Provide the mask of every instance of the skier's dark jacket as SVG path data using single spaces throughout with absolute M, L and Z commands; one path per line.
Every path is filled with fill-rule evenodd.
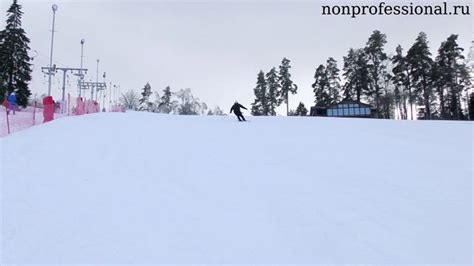
M 230 113 L 234 112 L 237 115 L 242 114 L 241 110 L 240 109 L 242 108 L 246 110 L 248 109 L 246 108 L 240 104 L 238 103 L 233 103 L 235 104 L 231 107 L 230 112 Z

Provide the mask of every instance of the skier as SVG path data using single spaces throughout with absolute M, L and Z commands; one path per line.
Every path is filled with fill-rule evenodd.
M 248 109 L 246 108 L 240 104 L 236 101 L 232 107 L 231 106 L 230 113 L 234 112 L 234 113 L 237 117 L 239 121 L 246 121 L 240 109 L 242 108 L 246 110 Z
M 8 103 L 7 113 L 8 115 L 11 109 L 13 111 L 13 115 L 15 115 L 16 108 L 17 102 L 17 100 L 15 92 L 12 92 L 8 97 L 7 99 Z

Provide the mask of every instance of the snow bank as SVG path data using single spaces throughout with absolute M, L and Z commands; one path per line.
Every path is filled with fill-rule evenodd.
M 473 124 L 458 122 L 423 122 L 283 117 L 269 118 L 251 118 L 252 122 L 240 123 L 233 117 L 190 117 L 135 113 L 102 113 L 81 117 L 72 117 L 37 126 L 1 139 L 1 205 L 2 217 L 1 240 L 3 257 L 0 264 L 53 263 L 285 263 L 375 263 L 380 264 L 421 263 L 472 264 L 472 230 Z

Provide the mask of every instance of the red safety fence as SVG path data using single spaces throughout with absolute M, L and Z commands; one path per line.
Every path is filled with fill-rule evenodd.
M 8 104 L 1 105 L 0 110 L 0 137 L 3 137 L 11 133 L 25 129 L 35 125 L 48 122 L 58 118 L 76 115 L 82 115 L 101 112 L 100 106 L 98 102 L 89 100 L 84 100 L 80 97 L 73 100 L 69 94 L 66 101 L 54 101 L 51 96 L 45 98 L 40 102 L 34 102 L 26 108 L 15 110 L 8 108 Z M 119 105 L 111 107 L 109 111 L 114 112 L 125 112 L 125 108 Z
M 0 109 L 0 113 L 3 115 L 0 115 L 0 137 L 3 137 L 11 133 L 19 131 L 44 122 L 44 108 L 37 107 L 38 103 L 33 103 L 33 106 L 28 106 L 27 108 L 15 110 L 15 112 L 13 115 L 13 110 L 9 110 L 4 105 Z M 58 115 L 57 118 L 64 116 L 62 115 Z

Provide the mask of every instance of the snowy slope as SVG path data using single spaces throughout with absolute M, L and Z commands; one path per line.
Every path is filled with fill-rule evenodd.
M 131 112 L 99 114 L 67 118 L 19 132 L 2 139 L 1 155 L 2 265 L 10 263 L 203 263 L 421 263 L 472 264 L 472 230 L 473 124 L 458 122 L 424 122 L 313 118 L 252 118 L 250 123 L 238 123 L 234 117 L 183 117 Z

